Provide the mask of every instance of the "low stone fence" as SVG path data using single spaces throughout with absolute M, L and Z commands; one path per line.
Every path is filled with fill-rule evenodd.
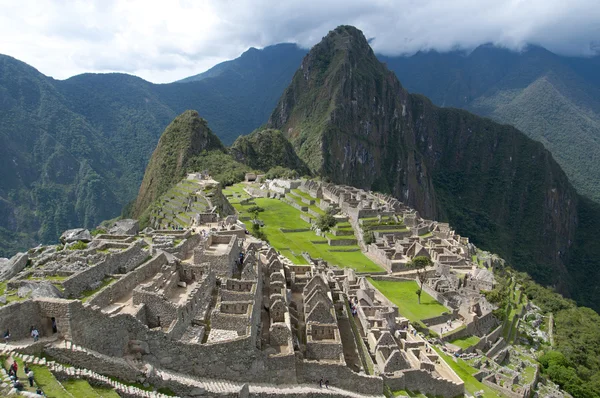
M 449 320 L 453 320 L 457 317 L 451 312 L 449 313 L 445 313 L 439 316 L 429 318 L 425 319 L 422 319 L 422 322 L 427 326 L 436 325 L 447 322 Z
M 128 364 L 124 359 L 112 357 L 88 350 L 81 350 L 64 347 L 64 348 L 52 345 L 45 348 L 44 352 L 59 362 L 72 365 L 83 368 L 92 370 L 96 372 L 129 381 L 137 381 L 137 378 L 142 375 L 142 372 Z
M 415 279 L 408 278 L 404 277 L 400 277 L 388 275 L 373 275 L 372 278 L 373 280 L 384 281 L 391 281 L 395 282 L 406 281 L 415 281 Z
M 322 378 L 329 380 L 331 386 L 340 388 L 364 394 L 383 394 L 383 378 L 376 376 L 369 376 L 362 374 L 355 373 L 346 366 L 341 364 L 337 364 L 314 361 L 302 360 L 304 361 L 297 361 L 297 374 L 299 383 L 306 383 L 315 384 Z
M 309 214 L 313 216 L 319 218 L 317 217 L 321 216 L 321 214 L 310 208 L 307 209 Z
M 418 391 L 423 394 L 441 396 L 447 398 L 451 398 L 464 395 L 464 382 L 455 382 L 445 379 L 435 377 L 430 373 L 424 370 L 418 369 L 410 369 L 393 376 L 384 376 L 385 383 L 394 391 L 401 390 Z
M 304 214 L 301 214 L 300 216 L 300 220 L 301 219 L 306 222 L 310 224 L 312 224 L 313 219 L 309 216 Z
M 288 229 L 280 228 L 280 231 L 283 233 L 291 233 L 304 232 L 308 232 L 312 230 L 309 228 L 290 229 Z
M 357 244 L 357 239 L 329 239 L 328 237 L 328 244 L 331 246 L 352 246 Z

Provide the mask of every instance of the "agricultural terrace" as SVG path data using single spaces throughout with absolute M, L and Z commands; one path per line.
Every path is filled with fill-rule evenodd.
M 308 252 L 312 258 L 321 258 L 333 265 L 352 268 L 359 272 L 380 272 L 384 270 L 362 253 L 358 245 L 335 247 L 329 246 L 326 239 L 315 234 L 310 228 L 310 224 L 300 218 L 302 212 L 281 200 L 268 198 L 256 198 L 242 204 L 241 202 L 251 197 L 243 190 L 243 184 L 236 184 L 222 191 L 238 212 L 240 219 L 244 221 L 247 229 L 251 231 L 251 219 L 255 216 L 247 210 L 257 205 L 265 210 L 259 213 L 258 217 L 264 224 L 263 231 L 272 246 L 296 264 L 303 264 L 307 262 L 302 256 L 302 252 Z M 284 232 L 281 230 L 305 230 L 301 232 Z
M 394 304 L 398 307 L 399 314 L 407 318 L 412 322 L 416 322 L 421 320 L 438 316 L 445 312 L 450 310 L 441 304 L 428 294 L 422 291 L 421 298 L 421 302 L 419 305 L 417 293 L 418 285 L 416 281 L 379 281 L 368 278 L 372 285 L 377 289 Z

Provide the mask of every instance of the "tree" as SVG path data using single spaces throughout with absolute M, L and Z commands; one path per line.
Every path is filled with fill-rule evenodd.
M 416 293 L 418 296 L 418 301 L 420 305 L 420 300 L 422 292 L 423 286 L 427 278 L 427 275 L 425 271 L 426 268 L 432 265 L 432 262 L 430 258 L 425 256 L 418 256 L 413 258 L 411 262 L 408 265 L 415 268 L 417 271 L 417 278 L 420 284 L 420 286 Z
M 316 223 L 317 226 L 321 231 L 326 232 L 336 225 L 336 220 L 333 215 L 331 211 L 327 211 L 325 214 L 321 215 L 317 218 Z

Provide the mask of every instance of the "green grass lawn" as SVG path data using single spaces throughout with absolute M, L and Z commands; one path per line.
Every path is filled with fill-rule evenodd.
M 468 336 L 470 337 L 461 338 L 450 341 L 450 343 L 459 347 L 463 349 L 466 349 L 476 344 L 480 341 L 480 338 L 476 336 Z
M 89 383 L 85 380 L 79 379 L 73 379 L 71 380 L 67 380 L 62 383 L 67 392 L 76 397 L 90 397 L 99 398 L 101 397 L 94 388 L 91 387 Z
M 424 291 L 421 296 L 421 303 L 419 304 L 416 293 L 418 286 L 417 281 L 377 281 L 369 278 L 370 282 L 384 295 L 398 307 L 399 314 L 407 318 L 412 322 L 420 321 L 420 320 L 433 317 L 438 316 L 445 312 L 449 312 L 449 310 Z
M 315 241 L 322 241 L 327 242 L 325 238 L 317 236 L 313 231 L 288 233 L 284 233 L 279 229 L 301 229 L 310 228 L 310 224 L 300 219 L 301 212 L 281 200 L 266 198 L 255 198 L 256 205 L 265 209 L 258 217 L 264 222 L 263 230 L 266 234 L 270 244 L 293 262 L 297 264 L 303 264 L 307 263 L 300 254 L 305 251 L 315 258 L 321 258 L 333 265 L 337 265 L 341 267 L 350 267 L 360 272 L 376 272 L 384 270 L 368 258 L 361 251 L 349 252 L 335 252 L 331 250 L 358 248 L 358 246 L 331 247 L 327 243 L 321 244 L 311 243 Z M 237 203 L 232 203 L 241 216 L 253 216 L 244 211 L 253 205 L 244 206 Z M 247 220 L 246 227 L 251 230 L 251 222 Z
M 475 378 L 473 374 L 477 373 L 477 369 L 470 366 L 464 361 L 461 359 L 454 360 L 451 356 L 444 354 L 438 347 L 432 346 L 440 356 L 454 371 L 464 382 L 466 391 L 472 395 L 476 392 L 482 390 L 484 391 L 484 397 L 503 397 L 503 395 L 486 386 Z
M 109 388 L 100 387 L 92 386 L 94 390 L 100 397 L 105 398 L 120 398 L 119 394 L 114 391 L 113 389 Z
M 33 365 L 31 367 L 34 373 L 34 379 L 35 383 L 39 386 L 47 397 L 52 398 L 62 398 L 66 396 L 65 391 L 60 383 L 45 366 Z

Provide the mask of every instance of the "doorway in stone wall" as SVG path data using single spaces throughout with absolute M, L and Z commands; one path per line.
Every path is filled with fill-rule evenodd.
M 57 323 L 55 317 L 51 317 L 50 320 L 51 329 L 53 334 L 56 334 L 58 331 Z

